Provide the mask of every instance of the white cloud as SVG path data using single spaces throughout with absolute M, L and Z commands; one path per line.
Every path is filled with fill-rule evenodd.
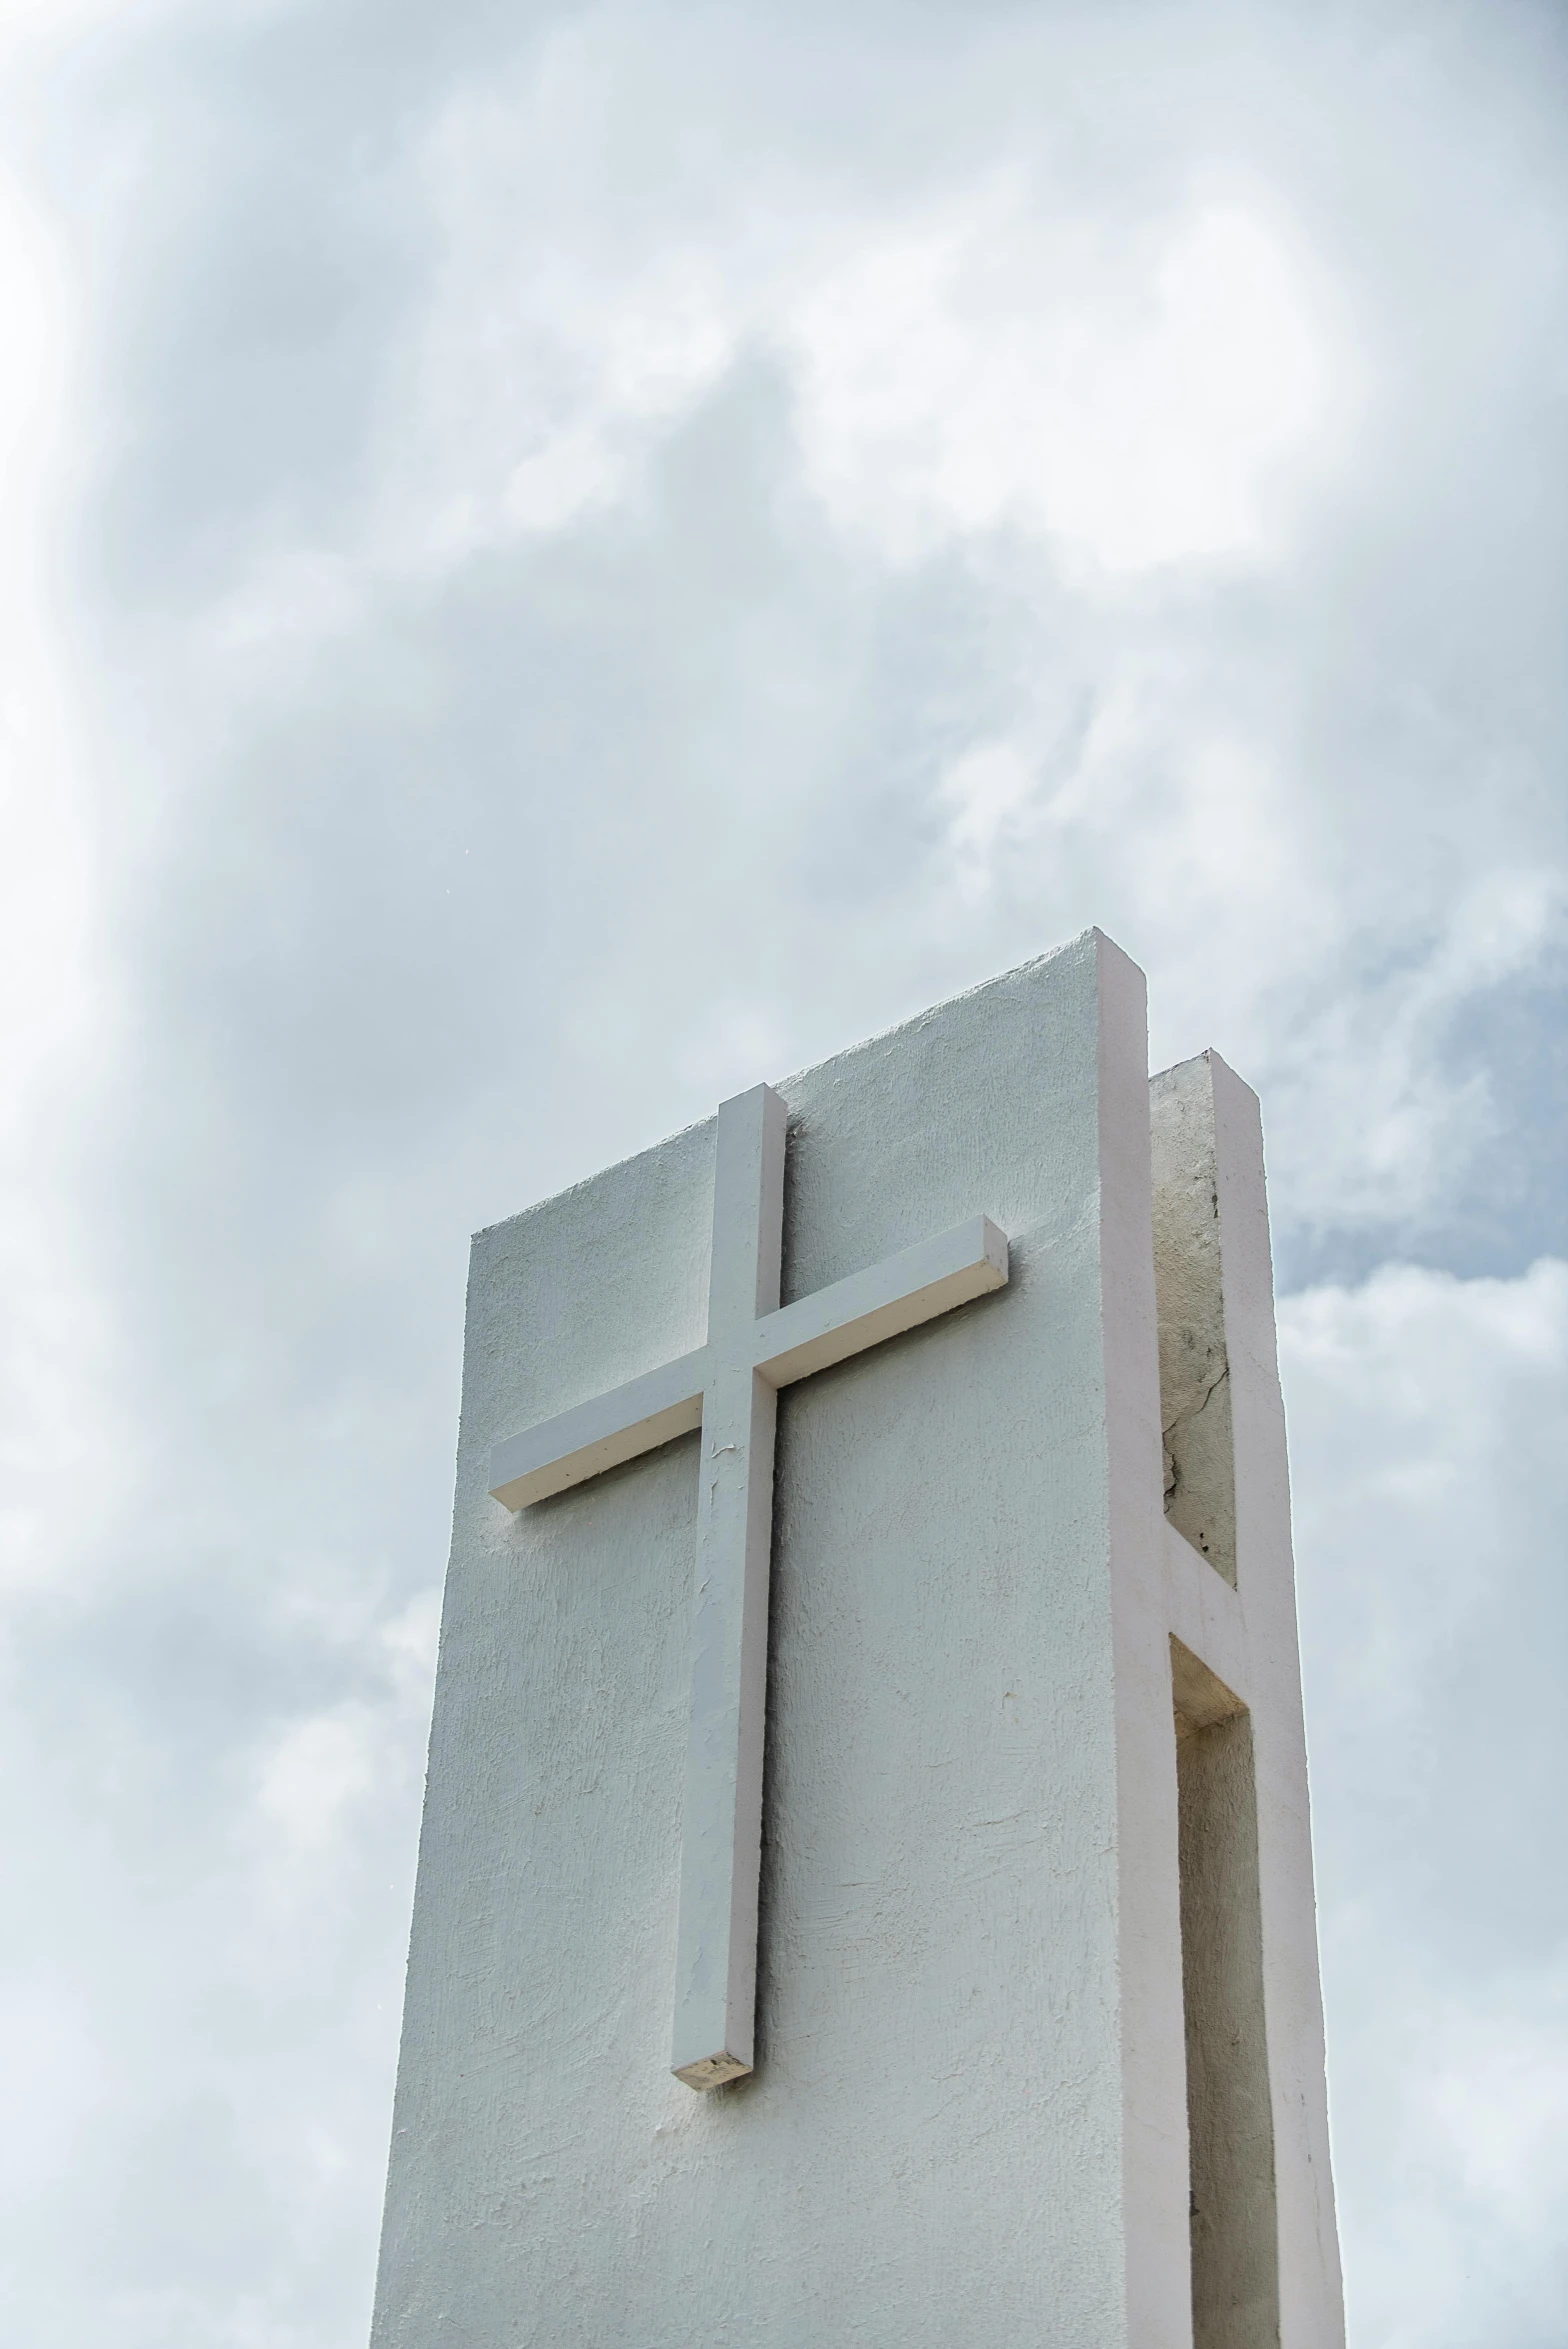
M 1568 2045 L 1568 1901 L 1555 1860 L 1568 1737 L 1557 1681 L 1567 1624 L 1555 1463 L 1568 1410 L 1568 1263 L 1545 1259 L 1519 1280 L 1466 1279 L 1410 1267 L 1386 1267 L 1358 1290 L 1319 1289 L 1288 1300 L 1281 1316 L 1282 1361 L 1290 1413 L 1338 2184 L 1354 2341 L 1363 2349 L 1467 2349 L 1479 2338 L 1543 2345 L 1556 2338 L 1568 2268 L 1558 2216 L 1567 2179 L 1559 2127 Z
M 1539 1968 L 1526 1968 L 1494 1985 L 1488 2013 L 1478 2013 L 1474 1999 L 1453 2001 L 1448 2011 L 1431 2019 L 1422 2065 L 1430 2068 L 1417 2119 L 1431 2126 L 1458 2203 L 1492 2239 L 1489 2248 L 1497 2264 L 1533 2259 L 1533 2247 L 1552 2238 L 1568 2198 L 1568 2147 L 1561 2119 L 1568 2106 L 1568 1958 L 1567 1954 Z
M 1078 585 L 1180 562 L 1254 563 L 1282 550 L 1291 494 L 1335 453 L 1330 429 L 1349 388 L 1309 276 L 1283 236 L 1240 198 L 1198 198 L 1188 212 L 1103 225 L 1062 217 L 1058 190 L 1034 190 L 1012 175 L 927 216 L 852 235 L 794 304 L 785 337 L 799 354 L 806 474 L 837 516 L 874 530 L 892 554 L 910 560 L 946 535 L 1003 529 L 1040 533 L 1064 552 Z
M 257 1799 L 268 1825 L 279 1831 L 288 1849 L 313 1852 L 334 1845 L 352 1822 L 353 1809 L 375 1784 L 374 1724 L 362 1706 L 338 1706 L 331 1712 L 288 1726 L 264 1760 Z
M 8 2121 L 0 2143 L 0 2179 L 9 2195 L 29 2201 L 64 2180 L 83 2147 L 87 2131 L 101 2122 L 114 2097 L 115 2059 L 96 2033 L 88 1999 L 79 1985 L 53 1974 L 28 1978 L 0 1978 L 0 2095 Z

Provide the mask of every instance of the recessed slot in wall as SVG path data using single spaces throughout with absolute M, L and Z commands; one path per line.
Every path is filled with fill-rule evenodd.
M 1276 2349 L 1280 2333 L 1274 2142 L 1264 2019 L 1264 1983 L 1252 1723 L 1245 1705 L 1195 1656 L 1174 1638 L 1171 1645 L 1178 1778 L 1182 1957 L 1187 2069 L 1194 2349 Z

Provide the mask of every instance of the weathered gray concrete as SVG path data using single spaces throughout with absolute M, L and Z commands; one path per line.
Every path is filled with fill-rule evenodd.
M 1159 1305 L 1160 1373 L 1165 1454 L 1165 1502 L 1168 1519 L 1234 1586 L 1237 1577 L 1231 1395 L 1225 1327 L 1211 1090 L 1206 1056 L 1155 1076 L 1151 1084 L 1151 1133 L 1154 1204 L 1153 1234 Z
M 1343 2339 L 1342 2295 L 1332 2193 L 1283 1406 L 1279 1384 L 1261 1121 L 1256 1095 L 1212 1052 L 1157 1075 L 1151 1086 L 1155 1250 L 1167 1459 L 1178 1463 L 1169 1519 L 1207 1550 L 1227 1580 L 1199 1568 L 1188 1540 L 1169 1529 L 1166 1610 L 1172 1631 L 1213 1677 L 1200 1698 L 1178 1652 L 1174 1691 L 1182 1737 L 1183 1891 L 1188 1938 L 1187 2017 L 1192 2099 L 1196 2349 L 1246 2349 L 1274 2337 L 1265 2312 L 1276 2303 L 1283 2349 L 1334 2349 Z
M 944 2349 L 1014 2337 L 1061 2349 L 1188 2349 L 1193 2340 L 1174 1635 L 1249 1718 L 1256 1777 L 1258 1898 L 1278 2217 L 1279 2336 L 1288 2349 L 1335 2349 L 1336 2329 L 1310 1882 L 1283 1480 L 1266 1279 L 1224 1115 L 1219 1153 L 1220 1309 L 1233 1411 L 1235 1588 L 1165 1523 L 1142 977 L 1097 933 L 779 1087 L 791 1111 L 783 1300 L 806 1296 L 984 1208 L 1012 1240 L 1009 1287 L 783 1393 L 779 1402 L 756 2074 L 695 2098 L 667 2072 L 686 1741 L 697 1439 L 690 1436 L 513 1517 L 486 1492 L 490 1445 L 703 1344 L 714 1157 L 710 1122 L 475 1240 L 458 1483 L 375 2330 L 380 2349 L 687 2349 L 687 2344 Z

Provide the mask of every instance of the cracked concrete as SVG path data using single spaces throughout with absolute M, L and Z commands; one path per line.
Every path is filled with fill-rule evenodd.
M 1151 1141 L 1154 1196 L 1154 1235 L 1166 1513 L 1172 1524 L 1234 1585 L 1236 1581 L 1235 1474 L 1229 1367 L 1220 1268 L 1220 1231 L 1210 1056 L 1206 1053 L 1158 1074 L 1151 1082 Z

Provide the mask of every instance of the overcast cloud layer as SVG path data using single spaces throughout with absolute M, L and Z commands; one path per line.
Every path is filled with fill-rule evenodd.
M 1353 2349 L 1561 2349 L 1567 2292 L 1568 1904 L 1562 1862 L 1565 1631 L 1560 1458 L 1567 1383 L 1564 436 L 1568 31 L 1548 5 L 1125 3 L 535 6 L 427 0 L 42 0 L 2 8 L 1 855 L 4 1649 L 0 2301 L 18 2349 L 350 2349 L 367 2322 L 450 1483 L 467 1233 L 774 1078 L 1098 921 L 1148 969 L 1156 1066 L 1214 1043 L 1264 1096 L 1296 1488 L 1335 2127 Z

